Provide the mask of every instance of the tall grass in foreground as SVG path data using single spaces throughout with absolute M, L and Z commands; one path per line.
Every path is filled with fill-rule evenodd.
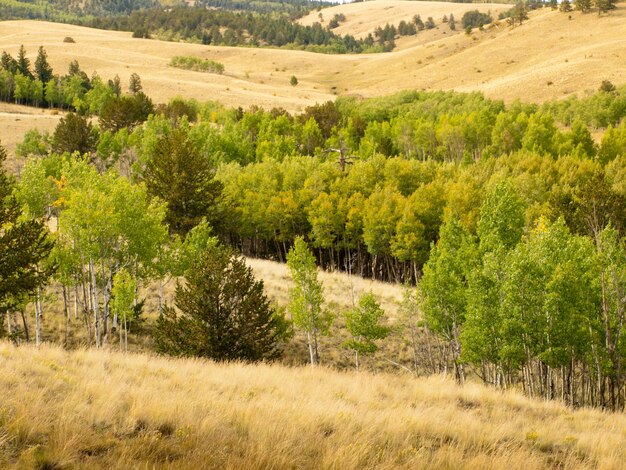
M 591 410 L 570 410 L 556 403 L 535 402 L 514 393 L 501 393 L 476 385 L 457 386 L 443 377 L 416 379 L 407 376 L 342 373 L 321 368 L 289 368 L 273 365 L 216 364 L 198 360 L 181 360 L 89 350 L 69 352 L 45 345 L 40 350 L 0 343 L 0 468 L 190 468 L 328 468 L 345 469 L 378 468 L 621 468 L 626 458 L 626 416 Z

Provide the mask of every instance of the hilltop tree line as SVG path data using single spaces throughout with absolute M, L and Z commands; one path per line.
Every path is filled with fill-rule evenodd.
M 15 59 L 4 50 L 0 58 L 0 100 L 21 104 L 72 110 L 84 115 L 99 115 L 104 128 L 110 127 L 115 129 L 128 128 L 147 119 L 148 115 L 154 112 L 153 102 L 142 92 L 141 78 L 136 74 L 131 74 L 128 87 L 130 94 L 123 95 L 121 82 L 118 76 L 105 82 L 95 73 L 90 79 L 75 59 L 70 64 L 66 75 L 55 74 L 49 63 L 45 49 L 40 47 L 33 65 L 27 57 L 25 47 L 21 46 Z

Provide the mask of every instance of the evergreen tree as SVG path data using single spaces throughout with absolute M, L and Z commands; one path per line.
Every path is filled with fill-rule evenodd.
M 25 49 L 23 45 L 21 45 L 18 53 L 17 60 L 17 71 L 22 74 L 22 75 L 31 79 L 34 78 L 32 73 L 30 70 L 30 60 L 26 57 L 26 53 Z
M 111 89 L 115 95 L 115 96 L 120 97 L 122 92 L 121 86 L 121 82 L 120 78 L 117 74 L 113 79 L 109 79 L 108 81 L 108 85 Z
M 160 198 L 167 204 L 166 220 L 172 233 L 184 236 L 205 217 L 214 228 L 220 223 L 219 201 L 223 184 L 215 179 L 215 170 L 207 156 L 203 155 L 196 144 L 190 140 L 186 130 L 179 127 L 168 134 L 161 137 L 143 172 L 142 178 L 149 193 Z
M 218 361 L 231 361 L 235 360 L 256 361 L 276 358 L 279 354 L 278 346 L 285 331 L 285 323 L 275 312 L 264 292 L 262 281 L 255 280 L 251 268 L 246 265 L 243 258 L 235 255 L 229 249 L 219 246 L 213 241 L 185 274 L 185 283 L 177 285 L 175 297 L 175 308 L 167 308 L 157 322 L 155 336 L 157 349 L 161 352 L 173 355 L 206 357 Z
M 583 13 L 587 13 L 592 10 L 591 9 L 592 5 L 592 0 L 574 0 L 574 5 L 575 9 L 580 11 Z
M 559 7 L 559 11 L 567 13 L 572 11 L 572 6 L 570 0 L 563 0 L 560 5 Z
M 456 29 L 456 21 L 453 14 L 450 14 L 449 21 L 449 26 L 450 30 L 455 31 Z
M 95 151 L 98 140 L 97 130 L 92 125 L 85 117 L 72 113 L 68 113 L 65 117 L 60 120 L 56 127 L 52 138 L 53 146 L 53 150 L 58 153 L 68 152 L 69 153 L 78 152 L 82 155 L 86 154 L 90 154 Z
M 18 70 L 18 62 L 9 54 L 5 51 L 3 51 L 0 59 L 0 63 L 3 69 L 7 71 L 13 76 Z
M 40 46 L 34 67 L 35 67 L 35 75 L 41 82 L 45 84 L 50 81 L 53 77 L 53 71 L 47 60 L 47 54 L 43 47 L 44 46 Z
M 133 95 L 136 94 L 142 90 L 142 87 L 141 80 L 138 74 L 134 73 L 132 73 L 130 77 L 129 84 L 129 90 Z

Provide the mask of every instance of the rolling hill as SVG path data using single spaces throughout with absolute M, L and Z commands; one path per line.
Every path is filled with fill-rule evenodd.
M 46 48 L 52 65 L 58 72 L 65 71 L 71 60 L 76 59 L 89 74 L 95 71 L 107 79 L 119 74 L 124 84 L 133 71 L 141 75 L 145 92 L 159 103 L 178 95 L 201 100 L 217 100 L 229 106 L 248 106 L 254 104 L 267 108 L 282 107 L 292 112 L 302 111 L 308 105 L 329 100 L 340 94 L 351 94 L 367 97 L 383 95 L 406 89 L 480 91 L 493 98 L 541 102 L 596 90 L 603 79 L 622 84 L 626 70 L 626 8 L 622 2 L 617 10 L 602 16 L 574 12 L 569 15 L 547 9 L 531 12 L 529 21 L 515 27 L 496 21 L 482 32 L 476 31 L 470 35 L 449 31 L 446 25 L 439 24 L 438 29 L 399 39 L 397 50 L 385 54 L 329 55 L 282 49 L 218 47 L 132 38 L 130 33 L 106 31 L 69 25 L 31 21 L 0 21 L 0 49 L 15 54 L 22 43 L 33 60 L 40 44 Z M 425 16 L 454 11 L 457 17 L 470 6 L 463 4 L 377 0 L 338 6 L 323 11 L 327 18 L 332 11 L 345 12 L 347 21 L 340 26 L 342 33 L 364 34 L 377 24 L 396 23 L 420 11 Z M 225 65 L 225 74 L 219 75 L 177 69 L 167 65 L 174 55 L 191 55 L 218 61 Z M 10 144 L 22 137 L 8 130 L 8 124 L 15 121 L 15 116 L 0 115 L 0 122 L 5 130 L 0 138 Z M 495 4 L 487 4 L 474 7 L 495 12 L 503 6 Z M 53 124 L 46 120 L 33 125 L 45 128 Z M 63 43 L 65 36 L 74 37 L 76 44 Z M 297 76 L 298 86 L 290 85 L 291 75 Z M 314 15 L 301 20 L 305 22 L 315 19 Z

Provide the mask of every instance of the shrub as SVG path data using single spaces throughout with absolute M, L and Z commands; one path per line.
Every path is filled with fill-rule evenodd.
M 170 66 L 193 71 L 222 74 L 224 71 L 224 65 L 218 62 L 207 59 L 202 59 L 198 57 L 190 56 L 174 56 L 170 62 Z
M 75 43 L 75 41 L 72 37 L 66 36 L 68 37 L 64 37 L 63 42 L 66 43 Z

